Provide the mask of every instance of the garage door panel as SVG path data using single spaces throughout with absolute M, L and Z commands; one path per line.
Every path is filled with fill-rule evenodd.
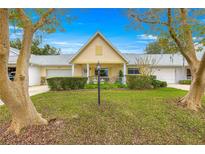
M 175 83 L 175 69 L 171 68 L 158 68 L 160 69 L 155 69 L 154 74 L 155 76 L 156 74 L 157 79 L 162 81 L 166 81 L 168 83 Z
M 51 69 L 47 70 L 47 78 L 56 77 L 71 77 L 72 75 L 72 70 L 70 69 Z

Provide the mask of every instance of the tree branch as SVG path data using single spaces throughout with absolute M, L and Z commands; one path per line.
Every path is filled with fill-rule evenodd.
M 189 65 L 193 64 L 191 65 L 198 63 L 199 65 L 199 62 L 197 58 L 196 53 L 195 47 L 193 41 L 192 32 L 190 28 L 190 26 L 187 21 L 187 9 L 183 8 L 181 8 L 180 11 L 181 20 L 183 33 L 183 37 L 185 40 L 185 47 L 184 54 L 189 57 L 190 61 Z M 195 67 L 197 66 L 192 66 Z
M 199 76 L 202 76 L 203 79 L 203 73 L 205 75 L 204 73 L 205 69 L 205 53 L 204 53 L 201 60 L 199 68 L 197 73 L 198 73 Z
M 167 26 L 168 23 L 159 21 L 150 21 L 144 18 L 144 19 L 141 18 L 135 14 L 130 14 L 131 17 L 135 19 L 133 20 L 137 20 L 136 21 L 145 23 L 150 24 L 159 24 Z
M 9 44 L 9 32 L 8 15 L 8 9 L 0 9 L 0 82 L 1 82 L 0 84 L 2 84 L 2 82 L 7 82 L 5 81 L 8 77 L 8 61 L 10 45 Z
M 9 32 L 8 17 L 8 9 L 0 9 L 0 61 L 3 61 L 3 59 L 7 59 L 8 61 L 9 51 Z
M 167 24 L 169 31 L 170 35 L 172 38 L 176 43 L 180 50 L 181 51 L 183 51 L 183 47 L 182 44 L 177 36 L 177 35 L 173 27 L 172 26 L 172 17 L 171 8 L 168 8 L 167 11 L 168 23 L 167 21 L 168 25 Z
M 183 44 L 179 38 L 178 38 L 176 33 L 173 27 L 172 26 L 172 15 L 171 8 L 168 8 L 167 11 L 168 23 L 168 27 L 170 35 L 175 42 L 179 48 L 179 50 L 181 53 L 185 58 L 192 69 L 196 70 L 196 67 L 198 67 L 194 65 L 198 63 L 198 60 L 197 60 L 194 48 L 195 47 L 190 45 L 193 45 L 193 42 L 190 42 L 190 39 L 192 39 L 192 37 L 190 38 L 186 38 L 189 40 L 185 42 L 185 47 Z M 187 22 L 183 21 L 185 19 L 182 19 L 182 23 L 186 23 Z M 188 48 L 187 47 L 187 43 L 189 47 L 190 46 L 192 47 Z M 187 32 L 185 32 L 185 35 L 187 35 Z M 190 30 L 189 33 L 191 33 Z M 189 52 L 190 51 L 192 52 Z
M 48 16 L 54 11 L 54 8 L 49 8 L 47 12 L 43 14 L 41 18 L 39 20 L 34 26 L 34 31 L 35 31 L 39 28 L 43 26 L 46 21 Z
M 16 10 L 19 15 L 19 18 L 23 24 L 23 27 L 27 26 L 28 24 L 32 25 L 32 23 L 28 17 L 26 15 L 23 9 L 19 8 L 16 9 Z

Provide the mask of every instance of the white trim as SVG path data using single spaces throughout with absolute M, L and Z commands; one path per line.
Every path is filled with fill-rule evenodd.
M 89 72 L 90 74 L 89 69 L 89 64 L 85 64 L 87 65 L 87 76 L 88 80 L 87 78 L 87 83 L 89 83 L 89 75 L 90 77 Z
M 126 84 L 126 72 L 127 68 L 126 67 L 126 63 L 124 63 L 123 68 L 123 83 Z
M 75 65 L 74 67 L 75 64 L 72 64 L 72 78 L 74 75 L 75 69 Z

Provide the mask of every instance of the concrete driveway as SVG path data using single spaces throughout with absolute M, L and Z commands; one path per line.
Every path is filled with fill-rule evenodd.
M 42 85 L 44 86 L 35 86 L 29 87 L 29 92 L 30 96 L 36 95 L 42 93 L 49 91 L 49 89 L 47 85 Z M 3 105 L 3 103 L 0 99 L 0 105 Z
M 179 89 L 188 91 L 190 87 L 190 85 L 174 84 L 168 84 L 167 88 L 168 87 Z
M 29 87 L 29 92 L 30 96 L 36 95 L 42 93 L 50 91 L 49 90 L 48 86 L 46 85 L 42 85 L 44 86 L 37 86 Z

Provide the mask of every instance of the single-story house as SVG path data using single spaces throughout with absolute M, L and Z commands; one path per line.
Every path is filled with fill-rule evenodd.
M 151 59 L 147 62 L 152 64 L 154 60 L 153 66 L 151 67 L 153 74 L 159 80 L 165 81 L 168 83 L 178 83 L 179 80 L 188 79 L 192 78 L 186 60 L 179 54 L 148 54 L 126 53 L 122 53 L 116 48 L 98 31 L 94 36 L 90 38 L 86 44 L 77 52 L 74 54 L 48 55 L 31 55 L 30 61 L 29 72 L 29 85 L 32 86 L 41 84 L 41 80 L 46 78 L 55 77 L 64 77 L 79 76 L 88 77 L 88 83 L 96 78 L 96 68 L 98 61 L 101 66 L 101 77 L 110 82 L 114 82 L 118 79 L 120 70 L 123 72 L 124 80 L 122 81 L 126 82 L 126 74 L 140 74 L 139 65 L 139 59 Z M 11 48 L 10 50 L 9 63 L 9 70 L 10 75 L 15 74 L 16 67 L 16 62 L 19 52 L 17 49 Z M 200 59 L 202 55 L 200 52 L 196 54 Z

